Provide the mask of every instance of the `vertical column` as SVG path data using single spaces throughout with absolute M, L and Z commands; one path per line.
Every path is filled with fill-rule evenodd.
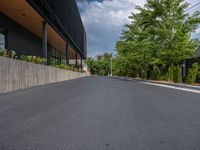
M 81 65 L 81 70 L 83 70 L 82 59 L 82 55 L 80 58 L 81 63 L 80 61 Z
M 182 66 L 182 82 L 185 82 L 186 80 L 186 74 L 187 76 L 186 69 L 187 69 L 186 66 L 186 61 L 183 61 Z
M 66 65 L 70 65 L 69 64 L 68 51 L 68 43 L 66 43 Z
M 77 61 L 78 57 L 77 59 L 78 55 L 76 51 L 76 56 L 75 60 L 76 58 L 75 63 L 76 69 L 78 66 L 78 62 Z
M 62 62 L 62 53 L 60 51 L 59 54 L 60 60 L 59 61 L 61 65 Z
M 43 57 L 47 59 L 47 24 L 44 20 L 42 23 L 42 35 L 43 33 L 42 37 L 43 45 L 42 43 L 43 53 Z
M 8 46 L 8 31 L 6 30 L 4 31 L 5 39 L 4 37 L 5 41 L 5 48 L 8 49 L 9 49 Z
M 111 63 L 110 70 L 110 74 L 111 78 L 112 76 L 113 72 L 112 74 L 113 66 L 112 68 L 113 63 L 112 60 L 113 61 L 111 56 L 111 60 L 110 59 Z

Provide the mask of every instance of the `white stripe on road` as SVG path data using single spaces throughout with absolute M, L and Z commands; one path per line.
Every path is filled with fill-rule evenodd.
M 163 87 L 173 89 L 184 91 L 195 93 L 196 93 L 200 94 L 200 90 L 196 90 L 187 88 L 178 87 L 167 85 L 154 83 L 146 82 L 139 82 L 141 83 L 151 85 Z

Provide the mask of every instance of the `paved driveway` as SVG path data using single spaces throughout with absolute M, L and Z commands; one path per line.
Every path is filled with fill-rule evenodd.
M 129 81 L 121 79 L 102 77 L 88 77 L 49 85 L 48 85 L 15 92 L 7 94 L 0 95 L 0 150 L 200 150 L 200 94 L 196 94 L 157 86 L 143 84 L 137 81 Z

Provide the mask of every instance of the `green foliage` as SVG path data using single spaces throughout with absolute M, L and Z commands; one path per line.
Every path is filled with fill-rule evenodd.
M 192 67 L 192 68 L 189 69 L 188 72 L 186 79 L 186 82 L 189 84 L 193 84 L 195 81 L 198 74 L 199 76 L 199 67 L 198 63 L 194 63 Z
M 182 71 L 181 66 L 177 65 L 178 66 L 174 66 L 173 69 L 173 81 L 176 83 L 181 83 L 182 81 Z
M 168 71 L 166 77 L 167 75 L 167 80 L 169 81 L 173 81 L 173 64 L 172 66 L 168 68 Z
M 44 58 L 42 58 L 37 56 L 25 55 L 21 55 L 21 60 L 34 63 L 39 64 L 44 64 L 48 61 Z M 0 51 L 0 56 L 2 56 L 15 59 L 17 58 L 16 53 L 15 51 L 11 50 L 4 49 Z M 61 65 L 51 65 L 51 66 L 62 69 L 74 71 L 83 73 L 84 71 L 79 69 L 72 66 L 67 65 L 63 64 L 59 64 Z
M 78 68 L 74 68 L 73 71 L 77 72 L 81 72 L 80 71 Z
M 58 64 L 60 65 L 51 65 L 51 66 L 62 69 L 69 70 L 73 70 L 73 68 L 71 66 L 63 64 Z
M 91 74 L 95 74 L 103 76 L 108 76 L 106 75 L 110 74 L 111 70 L 110 71 L 111 65 L 112 54 L 105 53 L 102 55 L 100 55 L 95 58 L 97 59 L 89 58 L 85 61 L 85 62 L 89 69 Z
M 87 60 L 85 62 L 88 68 L 89 69 L 91 74 L 95 74 L 96 69 L 95 64 L 95 60 L 91 58 L 87 58 Z
M 0 51 L 0 56 L 6 57 L 14 59 L 17 59 L 16 52 L 14 50 L 10 50 L 4 49 Z
M 159 68 L 157 67 L 159 66 L 154 65 L 153 68 L 153 70 L 151 74 L 151 79 L 154 80 L 159 80 L 160 79 L 160 75 L 161 73 Z
M 175 80 L 175 82 L 180 82 L 181 80 L 180 72 L 181 68 L 176 66 L 171 68 L 170 66 L 180 63 L 182 60 L 193 57 L 195 53 L 195 51 L 199 45 L 199 41 L 191 39 L 191 33 L 196 30 L 200 21 L 200 12 L 196 12 L 192 15 L 187 14 L 185 11 L 189 5 L 182 0 L 148 0 L 144 7 L 145 8 L 137 7 L 138 13 L 132 13 L 130 17 L 131 23 L 126 25 L 127 29 L 123 31 L 121 39 L 116 43 L 116 48 L 117 54 L 114 63 L 114 70 L 115 75 L 132 76 L 136 76 L 138 75 L 145 78 L 150 66 L 154 65 L 158 66 L 164 66 L 161 72 L 162 78 L 170 80 Z M 174 74 L 174 69 L 176 70 Z
M 21 55 L 21 60 L 34 63 L 40 64 L 44 64 L 48 61 L 44 58 L 43 58 L 35 56 L 27 55 L 28 56 L 24 55 Z
M 78 72 L 84 73 L 85 71 L 79 69 L 69 65 L 62 64 L 58 64 L 56 65 L 50 65 L 53 67 L 61 69 L 73 71 Z

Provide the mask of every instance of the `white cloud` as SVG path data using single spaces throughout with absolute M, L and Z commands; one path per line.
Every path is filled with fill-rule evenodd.
M 198 0 L 184 0 L 187 2 L 191 4 L 192 5 L 194 5 L 198 3 L 200 1 Z
M 105 0 L 102 2 L 95 1 L 89 2 L 86 1 L 82 2 L 78 2 L 79 7 L 81 11 L 81 16 L 87 32 L 88 42 L 88 55 L 91 56 L 105 52 L 113 52 L 116 41 L 120 36 L 125 23 L 129 23 L 129 21 L 128 17 L 133 10 L 134 12 L 135 4 L 139 5 L 143 5 L 145 1 L 146 0 Z
M 192 35 L 192 38 L 196 38 L 195 39 L 197 38 L 200 39 L 200 24 L 199 27 Z M 189 9 L 190 8 L 200 2 L 198 1 L 200 0 L 186 0 L 186 2 L 190 3 Z M 196 11 L 199 11 L 200 9 L 200 5 L 197 6 L 192 8 L 193 9 L 188 10 L 188 13 L 192 13 L 191 14 Z
M 199 28 L 195 31 L 196 32 L 192 34 L 192 38 L 196 39 L 200 39 L 200 25 Z
M 129 22 L 128 16 L 134 11 L 135 5 L 139 5 L 142 6 L 145 4 L 146 0 L 104 0 L 103 2 L 93 1 L 89 2 L 85 1 L 79 1 L 78 3 L 79 9 L 80 7 L 82 19 L 86 29 L 88 41 L 88 55 L 91 56 L 95 56 L 96 54 L 100 54 L 104 52 L 113 52 L 113 51 L 115 47 L 116 40 L 118 40 L 124 27 L 124 24 Z M 191 3 L 191 6 L 200 1 L 198 0 L 185 0 L 189 3 Z

